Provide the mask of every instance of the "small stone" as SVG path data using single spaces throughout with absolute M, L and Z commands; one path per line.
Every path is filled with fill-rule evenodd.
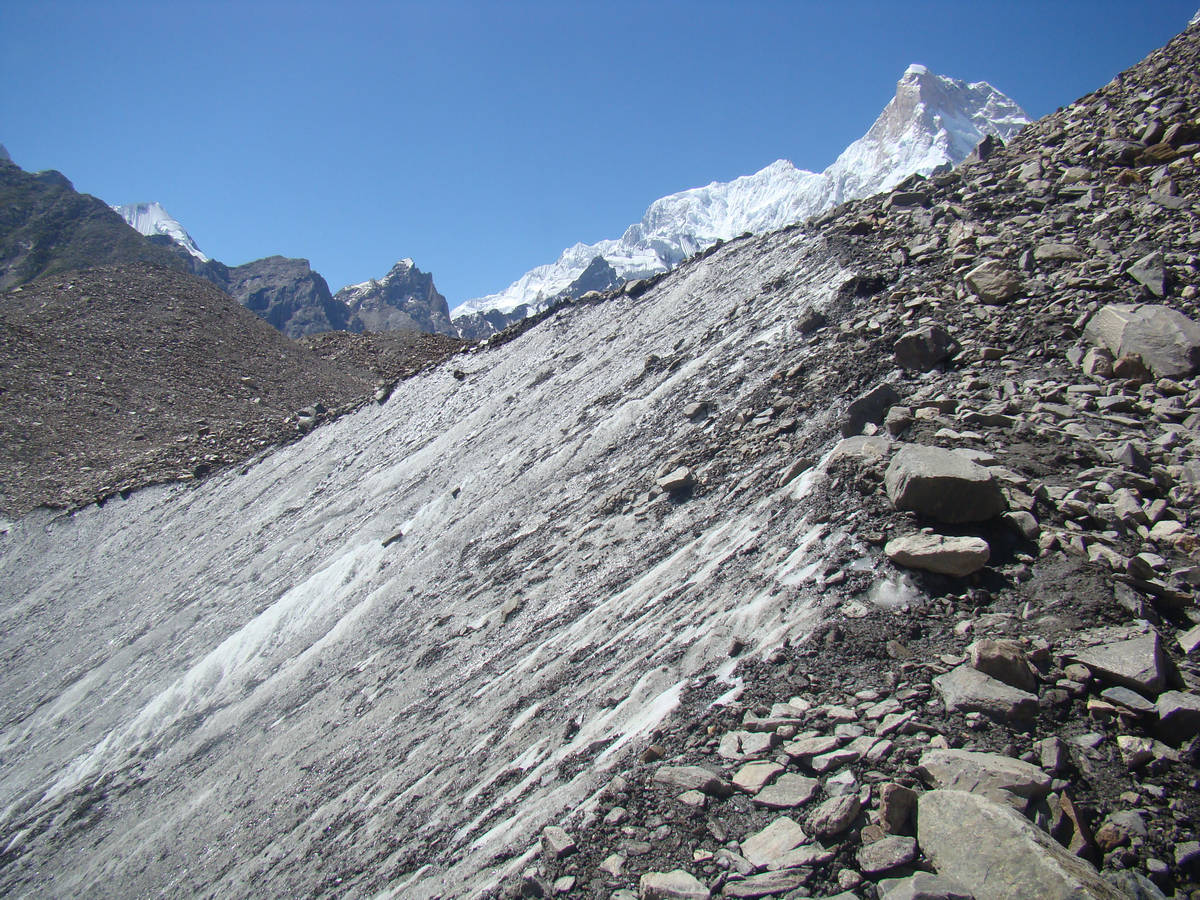
M 982 639 L 974 642 L 967 648 L 972 667 L 1006 684 L 1027 692 L 1034 692 L 1037 688 L 1037 676 L 1020 643 L 1016 641 Z
M 1178 691 L 1168 691 L 1158 695 L 1156 709 L 1159 718 L 1158 733 L 1169 743 L 1178 745 L 1200 734 L 1200 695 Z
M 832 751 L 841 746 L 842 741 L 832 735 L 822 735 L 795 740 L 784 744 L 782 748 L 784 753 L 794 760 L 806 760 L 818 755 Z
M 693 486 L 694 480 L 690 468 L 681 466 L 656 480 L 657 485 L 668 493 L 679 493 Z
M 1101 692 L 1101 697 L 1109 702 L 1118 704 L 1140 714 L 1147 714 L 1155 712 L 1155 705 L 1147 700 L 1139 694 L 1127 688 L 1117 686 L 1108 688 Z
M 1022 283 L 1019 275 L 1005 264 L 997 260 L 986 260 L 967 273 L 964 280 L 973 293 L 985 304 L 1001 304 L 1013 299 L 1020 292 Z
M 548 826 L 542 832 L 542 846 L 545 853 L 552 859 L 559 859 L 576 852 L 577 848 L 574 841 L 565 830 L 557 826 Z
M 614 853 L 605 858 L 600 864 L 599 868 L 603 871 L 615 877 L 620 876 L 626 860 L 624 856 Z
M 896 783 L 885 783 L 880 789 L 880 823 L 887 834 L 904 834 L 910 832 L 912 820 L 918 797 L 917 793 L 909 788 Z
M 1040 766 L 1043 770 L 1053 774 L 1057 774 L 1065 770 L 1069 763 L 1069 753 L 1064 742 L 1057 735 L 1034 743 L 1034 748 L 1038 755 Z
M 858 852 L 856 858 L 862 873 L 872 875 L 887 871 L 912 861 L 917 856 L 917 843 L 911 836 L 891 835 L 880 840 L 862 847 Z
M 679 790 L 696 790 L 719 797 L 728 796 L 732 791 L 731 786 L 712 771 L 699 766 L 663 766 L 656 770 L 653 779 L 655 783 Z
M 890 540 L 884 548 L 885 555 L 893 562 L 900 566 L 958 577 L 964 577 L 980 570 L 986 565 L 990 557 L 990 547 L 983 538 L 967 536 L 947 536 L 927 534 L 912 534 Z
M 859 798 L 855 792 L 832 797 L 822 803 L 813 811 L 808 820 L 808 828 L 815 837 L 827 837 L 837 835 L 848 829 L 857 816 L 861 808 Z

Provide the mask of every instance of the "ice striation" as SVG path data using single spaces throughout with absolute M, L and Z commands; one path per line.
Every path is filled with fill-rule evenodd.
M 653 202 L 640 221 L 630 226 L 620 238 L 569 247 L 555 262 L 532 269 L 503 291 L 465 302 L 451 312 L 453 319 L 491 309 L 508 312 L 524 304 L 534 313 L 573 281 L 596 256 L 603 256 L 626 280 L 668 270 L 685 258 L 718 242 L 749 232 L 758 233 L 801 221 L 847 200 L 887 190 L 914 173 L 927 175 L 940 166 L 960 163 L 987 133 L 1008 141 L 1029 119 L 1018 105 L 986 82 L 969 83 L 931 73 L 926 67 L 913 64 L 898 82 L 895 95 L 866 134 L 845 150 L 822 174 L 799 169 L 788 160 L 779 160 L 753 174 L 673 194 Z
M 202 252 L 181 224 L 169 214 L 165 208 L 157 202 L 133 203 L 135 204 L 116 205 L 112 207 L 129 224 L 140 233 L 147 236 L 164 235 L 186 250 L 189 254 L 202 262 L 208 262 L 210 258 Z
M 808 519 L 809 475 L 779 486 L 782 454 L 757 460 L 728 478 L 723 437 L 682 412 L 696 398 L 718 397 L 732 409 L 752 403 L 799 340 L 798 312 L 831 303 L 847 274 L 820 240 L 794 230 L 738 243 L 684 265 L 644 296 L 570 308 L 510 343 L 469 354 L 399 385 L 388 401 L 345 416 L 250 464 L 195 482 L 148 489 L 67 515 L 36 511 L 0 531 L 0 655 L 6 689 L 0 697 L 0 894 L 30 896 L 478 896 L 525 866 L 541 829 L 589 799 L 678 703 L 683 688 L 696 677 L 732 678 L 732 636 L 749 636 L 743 659 L 801 638 L 835 601 L 818 583 L 839 536 Z M 657 472 L 682 454 L 699 486 L 687 499 L 651 493 Z M 797 426 L 831 431 L 829 411 Z

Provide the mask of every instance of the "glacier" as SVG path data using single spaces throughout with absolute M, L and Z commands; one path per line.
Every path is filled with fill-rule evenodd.
M 542 827 L 593 801 L 610 770 L 640 748 L 698 678 L 735 696 L 734 664 L 803 637 L 845 598 L 823 586 L 826 556 L 853 549 L 806 502 L 818 469 L 781 486 L 779 474 L 794 462 L 794 441 L 832 441 L 836 411 L 814 410 L 790 439 L 751 444 L 728 437 L 735 414 L 786 392 L 776 373 L 805 359 L 808 344 L 797 323 L 807 309 L 828 307 L 848 275 L 822 241 L 795 228 L 728 245 L 685 263 L 644 295 L 570 307 L 510 342 L 476 349 L 398 385 L 390 399 L 349 414 L 247 465 L 192 483 L 151 488 L 68 514 L 40 510 L 0 529 L 0 663 L 8 690 L 0 698 L 0 894 L 28 896 L 479 896 L 522 869 Z M 683 462 L 696 472 L 692 496 L 675 498 L 654 489 L 657 472 Z M 703 422 L 683 414 L 687 404 L 708 397 L 718 405 Z M 748 645 L 738 661 L 727 653 L 735 635 Z
M 142 202 L 133 204 L 113 205 L 111 208 L 125 219 L 128 224 L 144 236 L 165 235 L 201 262 L 208 262 L 210 258 L 202 252 L 181 224 L 169 214 L 159 202 Z
M 783 158 L 753 174 L 673 194 L 652 202 L 640 221 L 630 226 L 620 238 L 568 247 L 555 262 L 534 268 L 500 292 L 464 302 L 451 311 L 451 319 L 493 309 L 508 313 L 524 303 L 535 313 L 576 278 L 596 256 L 603 256 L 623 278 L 632 279 L 669 270 L 694 253 L 747 232 L 760 233 L 804 220 L 841 203 L 891 189 L 912 174 L 928 175 L 940 166 L 957 164 L 966 158 L 984 136 L 992 133 L 1007 142 L 1030 120 L 1018 104 L 984 81 L 971 83 L 935 74 L 923 65 L 913 64 L 903 74 L 889 103 L 865 135 L 847 147 L 829 167 L 819 174 L 798 168 Z

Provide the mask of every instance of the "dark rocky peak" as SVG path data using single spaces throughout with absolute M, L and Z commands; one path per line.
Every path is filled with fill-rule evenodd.
M 350 323 L 350 315 L 344 304 L 334 299 L 324 278 L 312 269 L 308 260 L 283 257 L 276 255 L 227 269 L 224 288 L 240 303 L 257 314 L 286 335 L 295 338 L 333 330 L 346 330 Z
M 577 299 L 590 291 L 605 291 L 610 290 L 622 284 L 624 279 L 620 277 L 616 271 L 603 257 L 598 255 L 589 264 L 582 274 L 564 290 L 561 296 Z
M 353 331 L 373 331 L 414 330 L 453 336 L 458 333 L 450 321 L 449 311 L 445 298 L 436 290 L 431 273 L 422 272 L 409 258 L 396 263 L 384 277 L 345 287 L 336 294 L 334 299 L 346 307 L 350 316 L 349 329 Z

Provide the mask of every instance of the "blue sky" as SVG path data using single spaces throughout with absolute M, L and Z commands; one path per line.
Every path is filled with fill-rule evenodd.
M 309 258 L 334 289 L 384 274 L 396 259 L 411 255 L 452 304 L 497 290 L 575 242 L 617 237 L 658 196 L 755 171 L 779 157 L 818 171 L 870 126 L 910 61 L 957 78 L 989 81 L 1039 117 L 1099 86 L 1183 29 L 1200 0 L 1036 0 L 925 2 L 572 2 L 175 2 L 41 2 L 0 4 L 0 137 L 17 163 L 30 170 L 59 168 L 81 189 L 112 203 L 160 200 L 210 255 L 232 265 L 274 253 Z

